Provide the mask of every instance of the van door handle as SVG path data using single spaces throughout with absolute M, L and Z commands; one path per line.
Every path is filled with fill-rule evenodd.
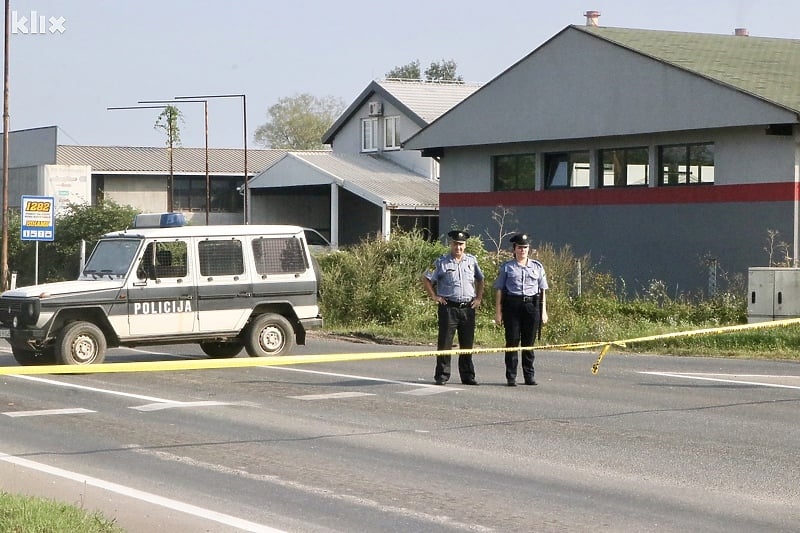
M 251 293 L 243 291 L 244 292 L 240 292 L 236 295 L 239 297 L 251 297 L 252 295 Z

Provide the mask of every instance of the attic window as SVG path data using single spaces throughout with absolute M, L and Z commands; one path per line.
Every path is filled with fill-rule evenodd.
M 391 150 L 400 149 L 400 138 L 397 126 L 398 126 L 398 116 L 384 118 L 384 149 Z
M 361 141 L 362 152 L 373 152 L 378 150 L 378 118 L 368 118 L 361 121 L 362 128 Z

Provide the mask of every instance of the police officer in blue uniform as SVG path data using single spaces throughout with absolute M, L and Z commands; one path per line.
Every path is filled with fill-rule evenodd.
M 514 257 L 500 266 L 498 276 L 493 286 L 495 290 L 495 324 L 504 324 L 506 347 L 533 347 L 536 333 L 548 319 L 545 296 L 548 285 L 543 264 L 529 257 L 530 247 L 530 239 L 527 234 L 519 233 L 511 236 Z M 532 349 L 522 350 L 522 368 L 525 385 L 537 385 L 534 376 L 534 353 Z M 516 386 L 516 380 L 519 350 L 505 352 L 506 376 L 508 386 Z
M 422 283 L 429 297 L 438 304 L 438 327 L 437 350 L 450 350 L 457 331 L 460 349 L 473 349 L 475 326 L 475 313 L 481 302 L 485 283 L 484 276 L 474 255 L 464 253 L 469 234 L 465 231 L 450 231 L 448 235 L 450 242 L 450 253 L 440 256 L 422 276 Z M 459 355 L 458 365 L 461 380 L 464 385 L 478 385 L 471 354 Z M 451 355 L 441 355 L 436 358 L 434 380 L 437 385 L 444 385 L 450 378 Z

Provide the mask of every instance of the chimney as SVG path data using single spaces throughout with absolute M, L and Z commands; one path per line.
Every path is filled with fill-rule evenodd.
M 748 32 L 747 28 L 735 28 L 734 33 L 735 36 L 749 36 L 749 32 Z
M 590 26 L 595 27 L 599 26 L 599 18 L 601 14 L 599 11 L 593 11 L 588 11 L 583 14 L 586 18 L 586 27 Z

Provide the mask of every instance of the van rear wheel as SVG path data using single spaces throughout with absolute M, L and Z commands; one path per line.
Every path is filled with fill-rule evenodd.
M 107 345 L 103 332 L 94 323 L 78 321 L 66 325 L 58 335 L 55 350 L 56 359 L 60 364 L 77 365 L 98 364 L 104 361 Z
M 248 354 L 252 357 L 281 356 L 290 352 L 294 346 L 294 330 L 288 320 L 280 314 L 267 313 L 257 317 L 250 325 L 246 339 L 245 347 Z
M 201 342 L 200 345 L 201 350 L 207 355 L 212 358 L 230 358 L 234 357 L 240 353 L 243 347 L 241 343 L 237 342 Z

